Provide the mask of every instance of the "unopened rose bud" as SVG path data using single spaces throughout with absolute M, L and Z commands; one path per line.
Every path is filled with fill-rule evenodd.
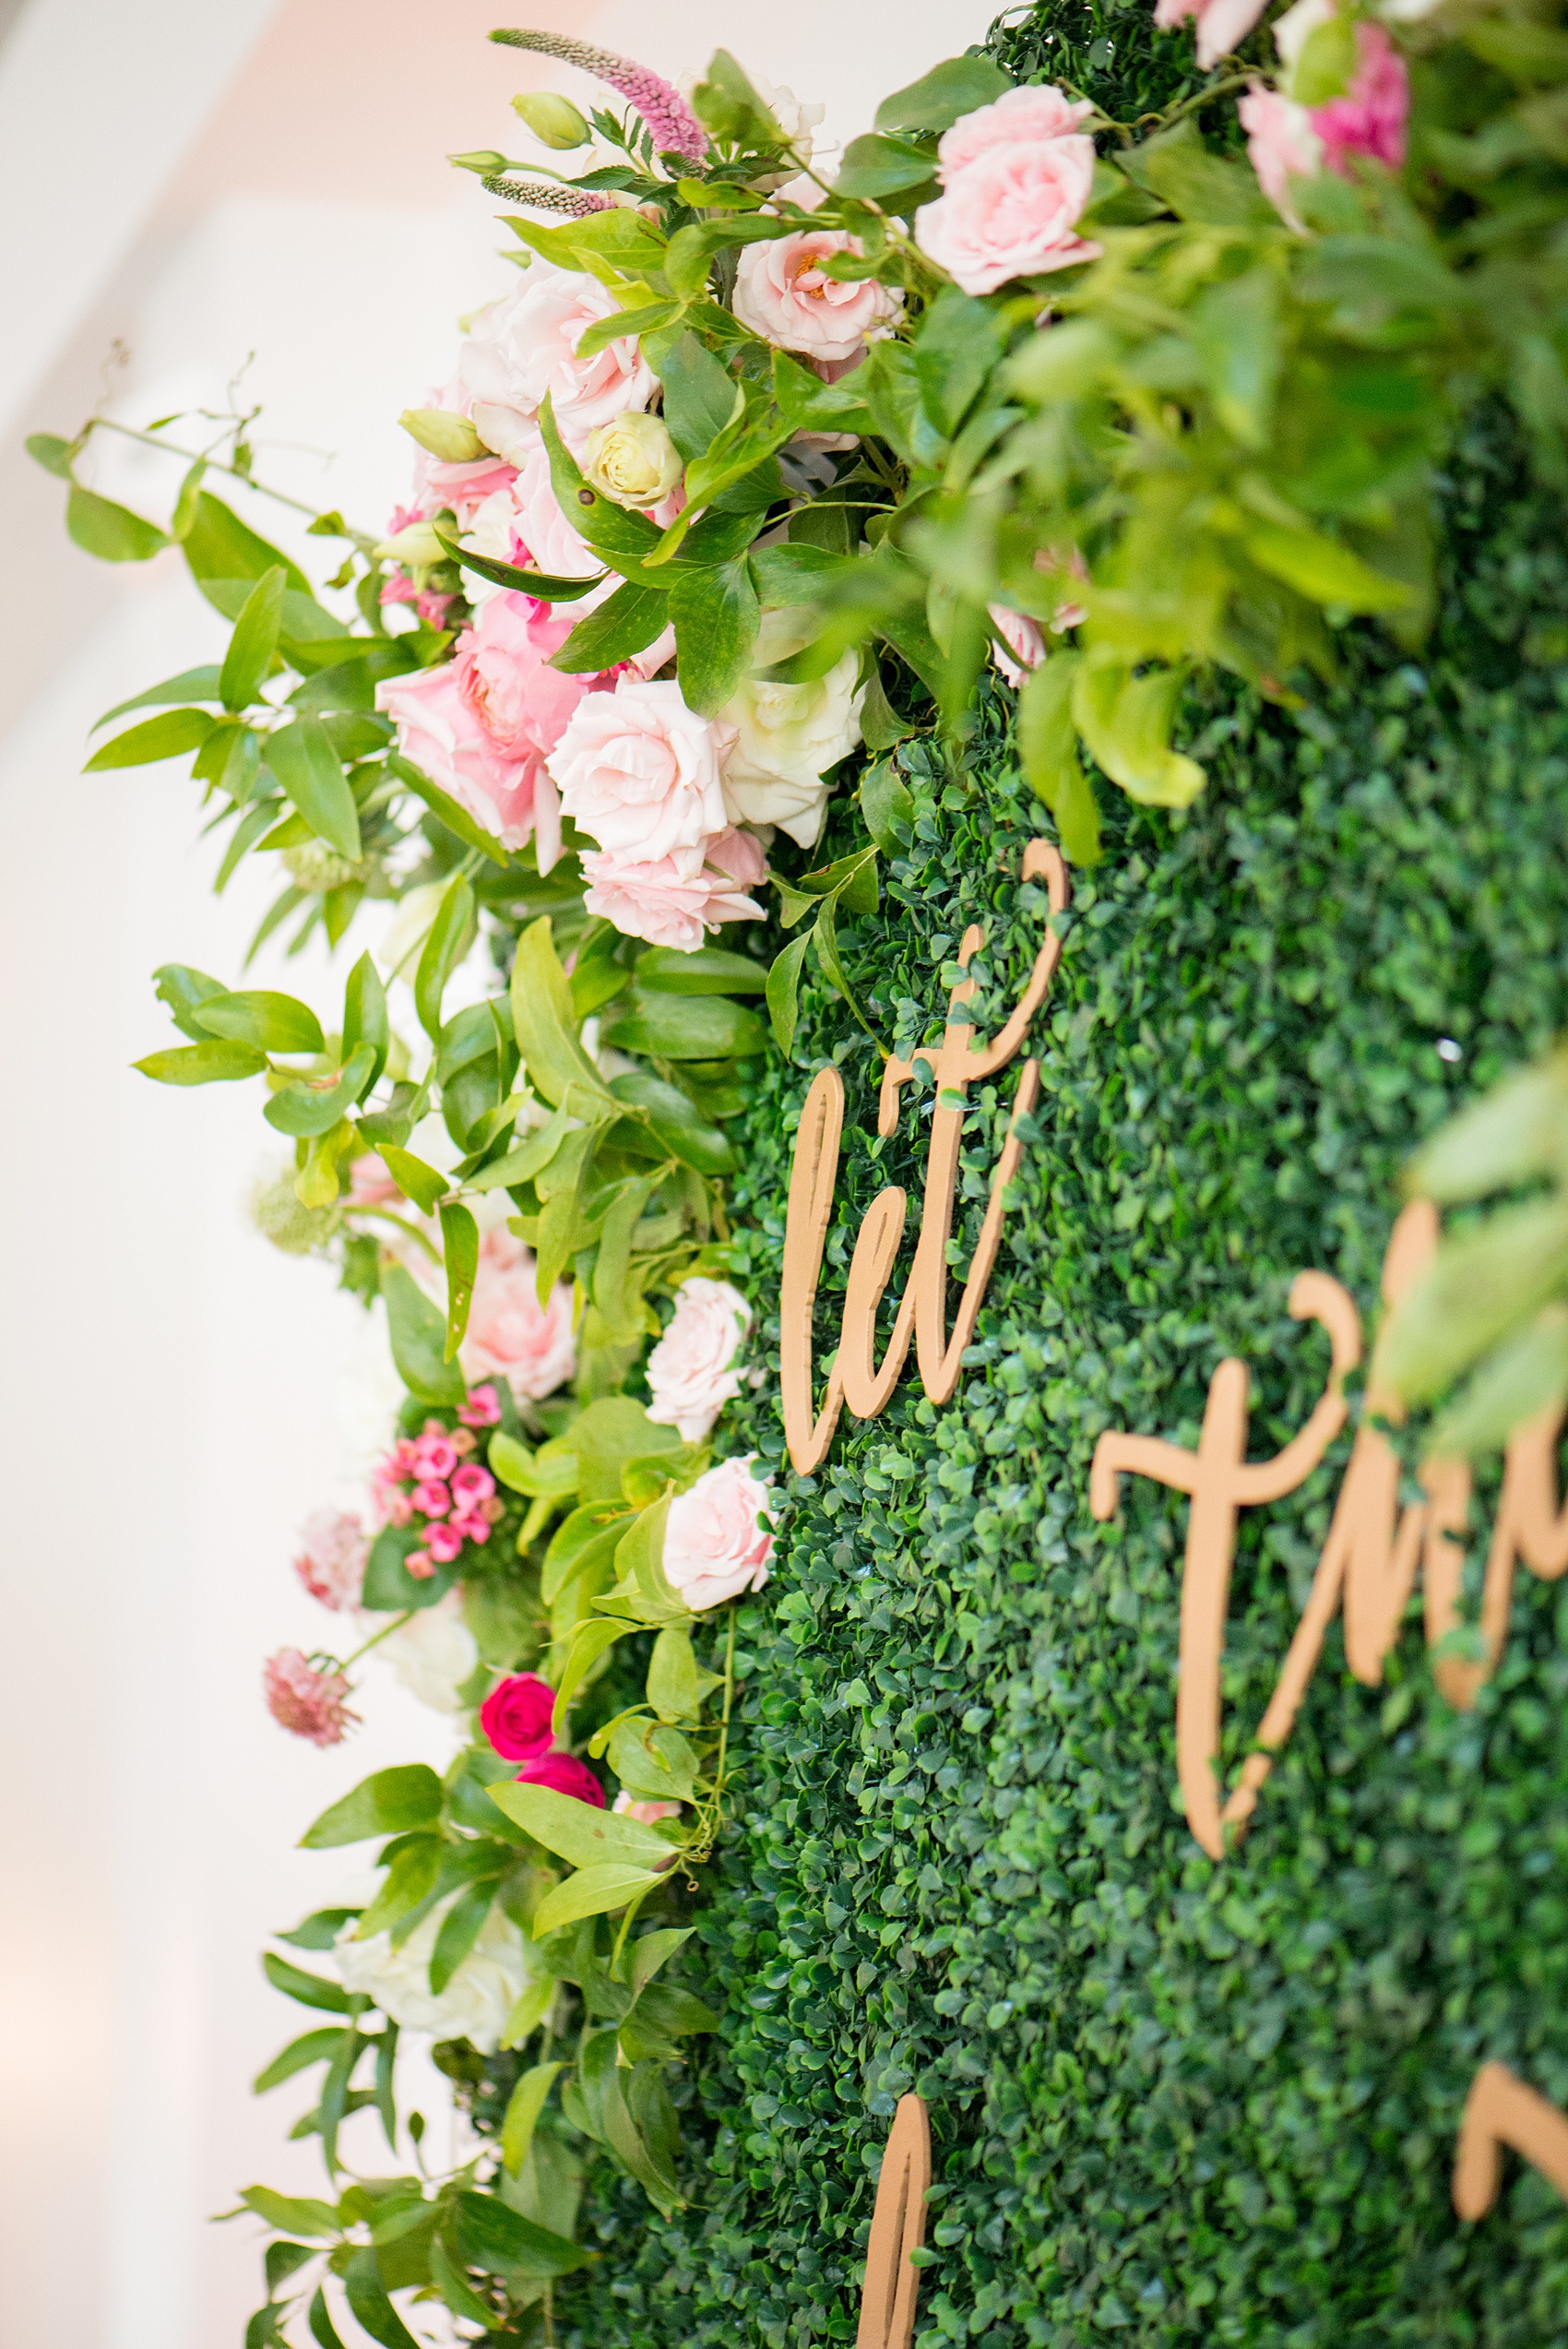
M 445 462 L 470 462 L 488 453 L 469 418 L 448 411 L 428 408 L 404 410 L 398 419 L 400 425 L 426 452 Z
M 593 431 L 588 441 L 583 470 L 587 481 L 601 494 L 621 506 L 645 508 L 659 504 L 683 478 L 683 463 L 660 417 L 628 411 Z
M 448 155 L 447 159 L 455 167 L 472 172 L 482 177 L 493 176 L 506 169 L 508 159 L 497 150 L 479 150 L 471 152 Z
M 591 136 L 590 126 L 577 108 L 567 99 L 554 92 L 534 91 L 517 95 L 511 101 L 514 110 L 535 137 L 552 149 L 564 150 L 580 148 L 588 143 Z
M 448 559 L 432 523 L 421 519 L 407 526 L 393 536 L 376 545 L 374 551 L 377 557 L 410 569 L 430 568 Z

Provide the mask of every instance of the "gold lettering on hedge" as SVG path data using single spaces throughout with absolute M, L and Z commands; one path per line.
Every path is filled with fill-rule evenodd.
M 1452 2188 L 1455 2209 L 1463 2219 L 1477 2221 L 1495 2205 L 1501 2187 L 1501 2149 L 1505 2145 L 1519 2152 L 1568 2200 L 1568 2118 L 1502 2063 L 1491 2060 L 1478 2070 L 1467 2100 L 1458 2140 Z
M 1336 1605 L 1342 1605 L 1348 1668 L 1366 1685 L 1378 1685 L 1420 1568 L 1427 1640 L 1435 1647 L 1460 1624 L 1459 1594 L 1472 1479 L 1464 1461 L 1429 1461 L 1420 1476 L 1426 1497 L 1398 1511 L 1399 1459 L 1373 1419 L 1397 1424 L 1401 1408 L 1372 1357 L 1363 1413 L 1311 1591 L 1237 1785 L 1223 1801 L 1215 1769 L 1220 1745 L 1220 1673 L 1238 1508 L 1283 1498 L 1316 1467 L 1345 1421 L 1342 1379 L 1361 1359 L 1360 1318 L 1345 1289 L 1314 1270 L 1298 1276 L 1288 1302 L 1296 1318 L 1317 1318 L 1329 1332 L 1334 1359 L 1328 1386 L 1303 1429 L 1270 1461 L 1246 1461 L 1247 1367 L 1229 1357 L 1213 1374 L 1197 1450 L 1115 1430 L 1100 1437 L 1090 1471 L 1090 1509 L 1103 1520 L 1115 1512 L 1121 1473 L 1142 1473 L 1191 1496 L 1181 1609 L 1176 1731 L 1179 1775 L 1187 1819 L 1196 1840 L 1214 1858 L 1223 1855 L 1226 1828 L 1243 1830 L 1277 1752 L 1289 1737 Z M 1511 1441 L 1482 1595 L 1480 1661 L 1438 1656 L 1433 1675 L 1450 1703 L 1467 1709 L 1493 1666 L 1506 1631 L 1516 1559 L 1547 1580 L 1568 1571 L 1568 1509 L 1558 1512 L 1554 1457 L 1563 1414 L 1553 1411 L 1534 1420 Z M 1418 1200 L 1398 1217 L 1384 1258 L 1381 1291 L 1393 1306 L 1431 1261 L 1439 1232 L 1435 1208 Z
M 931 2179 L 930 2131 L 926 2104 L 913 2093 L 898 2100 L 884 2156 L 869 2238 L 856 2349 L 910 2349 L 919 2288 L 919 2271 L 909 2256 L 923 2243 L 927 2193 Z
M 902 1187 L 887 1186 L 874 1198 L 862 1222 L 851 1259 L 837 1361 L 819 1413 L 814 1406 L 813 1311 L 834 1196 L 844 1109 L 843 1082 L 836 1068 L 822 1069 L 808 1092 L 797 1138 L 789 1190 L 781 1299 L 781 1389 L 786 1438 L 791 1464 L 802 1474 L 816 1469 L 827 1452 L 843 1404 L 858 1418 L 870 1419 L 884 1411 L 907 1361 L 912 1336 L 924 1393 L 936 1403 L 953 1395 L 998 1252 L 1006 1190 L 1022 1151 L 1017 1127 L 1038 1093 L 1039 1062 L 1025 1061 L 1007 1137 L 992 1180 L 986 1214 L 950 1336 L 947 1326 L 947 1263 L 968 1085 L 995 1073 L 1013 1058 L 1046 993 L 1060 957 L 1061 941 L 1052 931 L 1042 945 L 1023 996 L 995 1040 L 985 1044 L 958 1013 L 974 994 L 974 982 L 967 978 L 952 990 L 942 1044 L 934 1053 L 888 1060 L 882 1079 L 877 1130 L 885 1139 L 897 1131 L 903 1087 L 914 1077 L 916 1058 L 931 1063 L 936 1088 L 919 1237 L 912 1269 L 882 1362 L 875 1361 L 875 1318 L 903 1238 L 909 1202 Z M 1025 848 L 1022 878 L 1046 878 L 1052 913 L 1063 912 L 1068 901 L 1067 870 L 1054 847 L 1037 839 Z M 961 941 L 957 960 L 965 967 L 982 942 L 983 931 L 971 925 Z

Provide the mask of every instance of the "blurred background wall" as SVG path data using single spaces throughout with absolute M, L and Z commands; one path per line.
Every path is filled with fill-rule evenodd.
M 295 496 L 379 528 L 406 481 L 410 449 L 395 419 L 450 371 L 457 319 L 510 285 L 493 198 L 443 161 L 449 149 L 519 146 L 508 97 L 530 84 L 594 90 L 568 70 L 488 45 L 494 0 L 0 0 L 0 2342 L 30 2349 L 235 2349 L 260 2295 L 253 2222 L 209 2224 L 246 2182 L 316 2191 L 316 2152 L 282 2141 L 300 2083 L 252 2101 L 248 2079 L 309 2017 L 264 1985 L 255 1954 L 266 1933 L 358 1892 L 355 1854 L 304 1854 L 294 1842 L 313 1815 L 372 1769 L 449 1749 L 439 1720 L 367 1668 L 364 1729 L 326 1756 L 283 1735 L 261 1707 L 259 1661 L 284 1641 L 331 1644 L 331 1627 L 288 1571 L 295 1529 L 315 1506 L 356 1497 L 340 1404 L 363 1353 L 363 1318 L 318 1265 L 281 1258 L 251 1231 L 244 1203 L 268 1155 L 249 1091 L 155 1090 L 127 1066 L 167 1038 L 147 974 L 173 959 L 232 978 L 268 891 L 257 876 L 214 901 L 194 787 L 171 766 L 83 777 L 87 731 L 113 702 L 213 654 L 220 632 L 172 553 L 142 566 L 95 564 L 64 537 L 62 487 L 21 454 L 28 432 L 72 433 L 97 406 L 131 423 L 179 410 L 261 400 L 257 471 Z M 754 71 L 828 107 L 826 134 L 841 141 L 868 126 L 877 99 L 984 32 L 986 0 L 796 0 L 788 11 L 757 0 L 530 0 L 527 19 L 637 54 L 673 78 L 725 44 Z M 125 443 L 103 463 L 102 486 L 152 514 L 166 514 L 177 470 Z M 243 494 L 235 502 L 321 577 L 320 545 Z M 307 957 L 282 981 L 328 1008 L 340 984 Z M 434 2112 L 440 2082 L 414 2069 L 415 2097 Z M 385 2168 L 368 2137 L 350 2154 Z

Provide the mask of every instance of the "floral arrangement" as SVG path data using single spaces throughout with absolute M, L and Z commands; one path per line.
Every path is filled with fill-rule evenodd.
M 411 489 L 381 535 L 315 514 L 309 532 L 344 550 L 322 592 L 211 489 L 255 478 L 251 414 L 193 450 L 165 526 L 113 505 L 84 478 L 109 418 L 30 446 L 67 484 L 70 534 L 106 560 L 143 560 L 173 544 L 232 632 L 224 660 L 157 684 L 102 722 L 151 709 L 94 753 L 94 771 L 187 756 L 226 835 L 217 887 L 247 857 L 276 857 L 283 880 L 257 935 L 341 942 L 367 906 L 395 905 L 390 928 L 351 964 L 334 1026 L 298 997 L 166 964 L 156 984 L 183 1040 L 137 1064 L 160 1083 L 253 1082 L 293 1163 L 257 1196 L 257 1221 L 282 1247 L 332 1256 L 347 1287 L 380 1305 L 407 1400 L 359 1516 L 314 1518 L 295 1563 L 313 1597 L 363 1634 L 347 1657 L 284 1649 L 266 1665 L 266 1700 L 284 1728 L 326 1747 L 351 1732 L 358 1659 L 375 1647 L 462 1730 L 451 1768 L 383 1771 L 315 1822 L 313 1848 L 385 1838 L 370 1904 L 319 1911 L 285 1939 L 335 1972 L 267 1956 L 279 1989 L 335 2019 L 285 2048 L 257 2086 L 323 2068 L 312 2112 L 337 2199 L 244 2198 L 277 2230 L 251 2343 L 285 2342 L 296 2311 L 329 2349 L 342 2306 L 375 2342 L 409 2342 L 396 2291 L 493 2339 L 550 2338 L 552 2284 L 591 2257 L 573 2233 L 585 2161 L 614 2161 L 667 2210 L 681 2197 L 670 2066 L 718 2020 L 678 1977 L 695 1874 L 725 1826 L 738 1603 L 767 1580 L 775 1507 L 751 1463 L 713 1442 L 745 1373 L 724 1134 L 762 1054 L 790 1050 L 806 953 L 860 1020 L 836 948 L 835 912 L 875 906 L 877 858 L 909 838 L 909 744 L 934 733 L 960 792 L 969 708 L 987 663 L 1016 693 L 1019 764 L 1072 859 L 1099 854 L 1097 784 L 1179 809 L 1203 787 L 1202 741 L 1175 742 L 1189 679 L 1227 671 L 1287 702 L 1333 668 L 1335 631 L 1365 614 L 1415 645 L 1431 614 L 1430 509 L 1446 447 L 1479 398 L 1513 400 L 1546 473 L 1564 470 L 1562 105 L 1568 33 L 1513 2 L 1300 0 L 1260 30 L 1261 0 L 1158 0 L 1158 24 L 1196 23 L 1194 87 L 1162 115 L 1125 125 L 1054 81 L 1017 87 L 983 54 L 952 59 L 889 99 L 827 177 L 806 110 L 719 54 L 688 96 L 627 60 L 551 33 L 493 35 L 597 75 L 621 111 L 533 92 L 514 101 L 537 153 L 456 157 L 504 204 L 520 279 L 468 325 L 450 380 L 401 419 L 417 448 Z M 463 2093 L 512 2057 L 500 2124 L 454 2175 L 343 2179 L 342 2123 L 369 2104 L 396 2150 L 398 2030 L 430 2032 Z M 720 942 L 772 913 L 790 937 L 766 965 Z M 814 865 L 837 791 L 844 853 Z M 171 419 L 133 436 L 172 450 Z

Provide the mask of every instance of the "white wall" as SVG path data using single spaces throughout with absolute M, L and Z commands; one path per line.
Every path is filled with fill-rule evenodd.
M 82 778 L 87 728 L 112 701 L 209 654 L 217 626 L 171 558 L 110 572 L 65 544 L 56 484 L 17 470 L 14 439 L 0 454 L 0 485 L 18 530 L 2 586 L 9 730 L 0 736 L 0 1096 L 7 1111 L 0 1172 L 0 1425 L 5 1629 L 0 1653 L 0 2342 L 42 2349 L 233 2349 L 258 2294 L 252 2224 L 208 2224 L 251 2179 L 311 2191 L 317 2156 L 283 2141 L 296 2087 L 253 2103 L 247 2079 L 308 2017 L 264 1987 L 255 1953 L 267 1931 L 353 1890 L 353 1857 L 301 1854 L 294 1840 L 315 1812 L 371 1768 L 442 1749 L 441 1726 L 376 1674 L 359 1735 L 327 1756 L 283 1736 L 260 1705 L 259 1660 L 285 1640 L 313 1647 L 332 1629 L 288 1572 L 293 1531 L 343 1473 L 331 1404 L 359 1316 L 320 1267 L 279 1257 L 247 1228 L 242 1201 L 267 1144 L 248 1090 L 156 1090 L 127 1066 L 167 1036 L 147 974 L 172 958 L 232 975 L 261 902 L 259 876 L 212 900 L 193 785 L 162 768 Z M 253 348 L 271 473 L 299 494 L 380 521 L 407 471 L 396 412 L 447 371 L 454 318 L 505 282 L 488 197 L 439 163 L 446 148 L 507 143 L 513 89 L 573 77 L 482 44 L 493 0 L 285 0 L 110 8 L 103 0 L 32 0 L 0 54 L 0 113 L 50 172 L 85 124 L 113 168 L 95 171 L 90 209 L 47 171 L 24 208 L 31 234 L 0 249 L 0 316 L 30 322 L 0 380 L 15 432 L 75 427 L 114 334 L 131 346 L 114 407 L 127 415 L 215 397 Z M 877 96 L 983 30 L 984 7 L 879 0 L 858 10 L 683 0 L 652 19 L 624 0 L 557 4 L 527 15 L 637 53 L 673 77 L 721 42 L 768 78 L 832 101 L 829 127 L 840 139 L 865 126 Z M 337 984 L 309 957 L 281 980 L 329 1006 Z M 127 463 L 125 495 L 157 496 L 156 471 Z

